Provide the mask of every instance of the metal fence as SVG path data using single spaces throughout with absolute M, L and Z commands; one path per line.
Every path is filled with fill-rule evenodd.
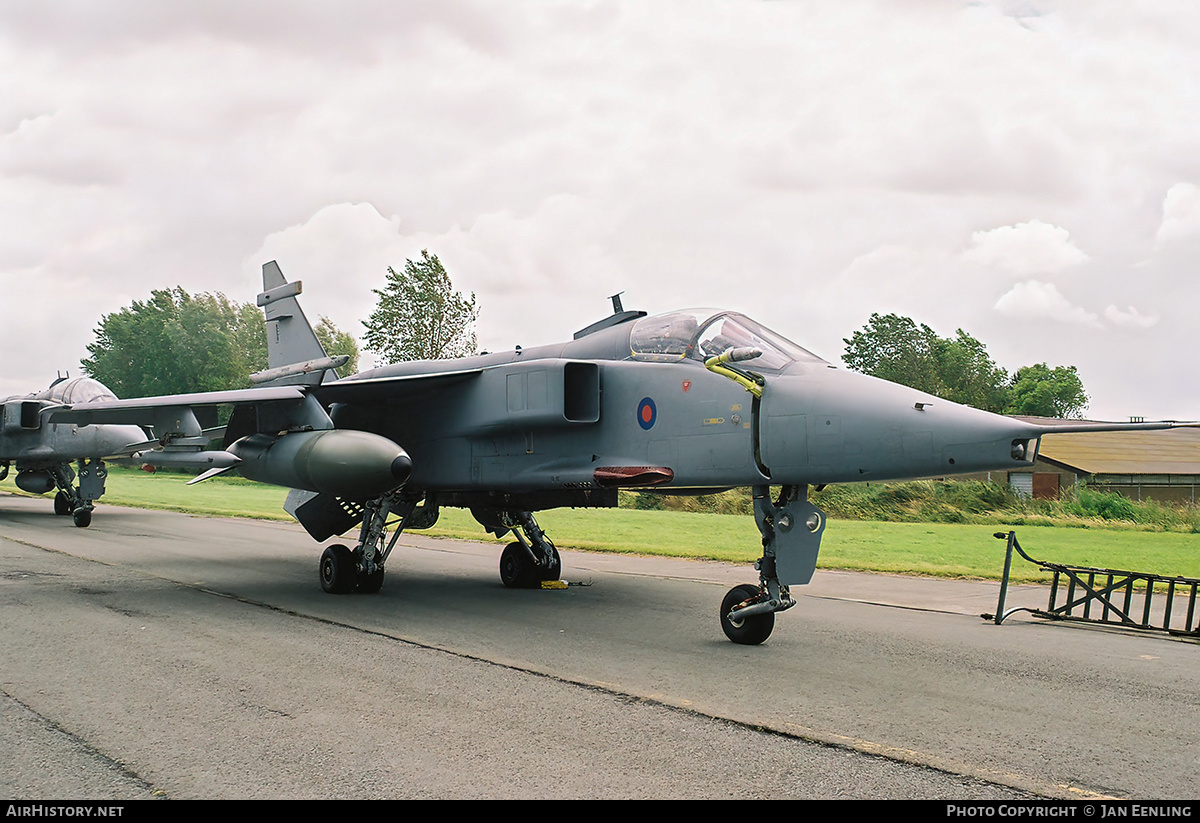
M 1005 618 L 1018 611 L 1026 611 L 1043 618 L 1115 625 L 1135 629 L 1161 631 L 1180 636 L 1200 637 L 1200 625 L 1197 621 L 1197 595 L 1200 579 L 1171 577 L 1149 573 L 1068 565 L 1037 560 L 1029 556 L 1021 547 L 1013 531 L 993 535 L 1008 542 L 996 615 L 986 614 L 981 616 L 1000 625 Z M 1022 607 L 1005 610 L 1011 566 L 1014 551 L 1026 560 L 1053 574 L 1046 610 Z

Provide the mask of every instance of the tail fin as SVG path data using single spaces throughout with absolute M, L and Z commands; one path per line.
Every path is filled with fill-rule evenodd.
M 272 261 L 263 265 L 263 292 L 257 296 L 257 305 L 265 309 L 267 325 L 268 370 L 251 375 L 251 380 L 258 384 L 268 383 L 272 385 L 320 385 L 326 370 L 332 370 L 346 362 L 346 356 L 329 358 L 300 307 L 297 297 L 302 291 L 302 282 L 287 283 L 277 262 Z

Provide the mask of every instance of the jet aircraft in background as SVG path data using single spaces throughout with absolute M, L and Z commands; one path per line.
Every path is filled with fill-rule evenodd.
M 53 509 L 57 515 L 72 515 L 75 525 L 83 528 L 90 524 L 95 501 L 104 494 L 107 471 L 102 458 L 130 453 L 128 447 L 145 442 L 145 434 L 138 426 L 118 425 L 79 426 L 48 421 L 48 412 L 75 404 L 112 401 L 116 399 L 112 392 L 96 380 L 84 377 L 71 379 L 59 377 L 44 391 L 24 396 L 14 396 L 0 400 L 0 481 L 8 476 L 11 464 L 16 466 L 16 486 L 29 493 L 44 494 L 57 489 Z
M 300 283 L 287 283 L 275 262 L 263 266 L 269 369 L 253 378 L 261 386 L 244 390 L 159 398 L 79 403 L 52 416 L 75 424 L 125 422 L 152 427 L 161 447 L 145 457 L 158 465 L 200 465 L 210 467 L 199 479 L 235 469 L 247 478 L 292 488 L 285 508 L 321 543 L 358 526 L 356 546 L 329 545 L 320 557 L 320 583 L 328 593 L 378 592 L 387 560 L 403 530 L 432 527 L 442 506 L 468 508 L 489 533 L 516 538 L 500 553 L 500 578 L 508 587 L 530 587 L 561 577 L 559 552 L 535 521 L 534 512 L 557 507 L 613 507 L 621 487 L 685 494 L 751 486 L 763 553 L 755 565 L 759 582 L 732 588 L 718 609 L 722 628 L 734 643 L 761 644 L 773 630 L 775 613 L 796 605 L 788 587 L 808 583 L 815 568 L 826 516 L 808 500 L 807 489 L 833 483 L 894 480 L 1032 467 L 1043 433 L 1168 428 L 1176 423 L 1041 425 L 969 408 L 896 384 L 840 369 L 742 314 L 715 309 L 684 310 L 655 316 L 624 310 L 615 297 L 613 314 L 581 330 L 569 342 L 452 360 L 405 362 L 335 379 L 340 359 L 326 355 L 299 307 Z M 195 412 L 223 403 L 234 406 L 219 449 L 209 449 Z

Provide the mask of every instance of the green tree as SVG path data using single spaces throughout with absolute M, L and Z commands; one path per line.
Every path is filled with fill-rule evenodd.
M 356 341 L 349 333 L 340 330 L 328 317 L 321 316 L 318 324 L 313 331 L 327 354 L 331 356 L 346 355 L 350 358 L 345 365 L 338 370 L 341 376 L 345 376 L 357 373 L 360 350 Z
M 231 301 L 223 295 L 204 293 L 193 296 L 178 288 L 152 291 L 149 301 L 134 301 L 129 307 L 102 317 L 96 332 L 96 341 L 86 346 L 91 355 L 80 363 L 85 373 L 107 385 L 120 398 L 231 389 L 249 386 L 248 374 L 266 367 L 266 341 L 263 315 L 255 306 Z
M 401 273 L 389 267 L 385 289 L 373 289 L 378 298 L 376 308 L 365 325 L 364 341 L 368 349 L 380 355 L 385 363 L 423 359 L 439 359 L 465 356 L 476 353 L 475 326 L 477 311 L 474 292 L 468 299 L 454 289 L 450 278 L 436 256 L 422 249 L 420 261 L 407 260 Z
M 1007 372 L 996 365 L 987 353 L 985 345 L 961 329 L 957 329 L 955 338 L 941 338 L 929 327 L 902 316 L 872 314 L 867 324 L 847 339 L 843 362 L 851 369 L 917 389 L 956 402 L 995 412 L 1001 412 L 1007 400 Z
M 956 402 L 997 413 L 1054 417 L 1079 417 L 1087 405 L 1088 399 L 1074 365 L 1049 368 L 1045 363 L 1020 368 L 1012 377 L 991 359 L 984 344 L 959 328 L 954 338 L 941 338 L 929 327 L 902 316 L 872 314 L 867 324 L 847 339 L 842 361 L 851 369 L 898 383 Z
M 893 314 L 881 315 L 873 313 L 864 328 L 843 341 L 847 345 L 842 359 L 849 368 L 862 373 L 910 386 L 931 394 L 940 395 L 944 388 L 937 372 L 936 351 L 937 336 L 928 326 L 916 324 L 912 319 Z
M 1010 399 L 1005 411 L 1009 414 L 1064 418 L 1074 418 L 1081 417 L 1088 404 L 1089 398 L 1074 366 L 1059 366 L 1052 369 L 1045 362 L 1021 368 L 1014 376 L 1010 388 Z
M 985 345 L 959 328 L 954 339 L 938 339 L 937 352 L 938 371 L 946 391 L 945 397 L 955 402 L 994 412 L 1003 412 L 1008 400 L 1007 371 L 996 364 L 987 353 Z

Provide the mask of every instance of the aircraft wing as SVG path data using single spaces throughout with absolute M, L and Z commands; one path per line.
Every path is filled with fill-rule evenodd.
M 221 434 L 223 427 L 215 427 L 217 405 L 255 406 L 255 417 L 264 425 L 279 431 L 292 427 L 306 427 L 310 429 L 330 429 L 333 424 L 313 398 L 308 397 L 302 386 L 279 386 L 247 389 L 89 402 L 70 405 L 49 410 L 46 415 L 51 423 L 67 423 L 79 426 L 132 424 L 151 430 L 153 439 L 131 444 L 124 453 L 142 455 L 150 465 L 233 468 L 241 459 L 223 450 L 209 450 L 210 439 Z M 211 425 L 202 425 L 201 418 Z
M 343 446 L 353 450 L 353 440 L 363 433 L 337 433 L 325 407 L 332 403 L 377 402 L 384 398 L 412 400 L 482 373 L 482 368 L 348 379 L 319 386 L 289 385 L 82 403 L 47 410 L 50 422 L 80 425 L 133 424 L 152 430 L 152 439 L 131 446 L 149 465 L 205 468 L 214 473 L 241 466 L 244 472 L 245 449 L 254 447 L 250 441 L 274 442 L 287 432 L 300 433 L 286 439 L 289 444 L 305 439 L 304 432 L 335 434 L 329 443 L 347 441 Z M 234 406 L 234 412 L 226 427 L 215 427 L 217 406 Z M 380 461 L 395 443 L 371 445 Z M 223 428 L 225 445 L 220 449 L 209 448 L 213 437 L 220 436 Z
M 475 368 L 424 373 L 357 378 L 353 377 L 328 383 L 312 388 L 313 393 L 324 403 L 339 403 L 372 402 L 392 398 L 413 399 L 425 392 L 432 391 L 476 377 L 484 372 L 484 368 Z
M 81 425 L 100 424 L 130 424 L 152 426 L 171 417 L 170 410 L 231 404 L 295 401 L 302 401 L 306 393 L 301 387 L 291 386 L 197 393 L 82 403 L 51 410 L 48 415 L 51 422 Z
M 228 405 L 290 406 L 304 403 L 313 394 L 323 403 L 374 401 L 384 398 L 398 397 L 412 399 L 426 392 L 469 379 L 483 373 L 482 368 L 347 379 L 313 387 L 291 385 L 89 402 L 48 409 L 45 413 L 50 422 L 80 425 L 101 424 L 132 424 L 152 427 L 156 433 L 174 432 L 198 435 L 200 430 L 184 421 L 187 410 Z M 331 424 L 324 420 L 324 424 L 313 428 L 330 428 Z
M 387 438 L 367 432 L 337 429 L 311 386 L 288 385 L 84 403 L 53 410 L 51 421 L 84 425 L 108 423 L 136 424 L 151 429 L 153 439 L 137 444 L 139 459 L 155 467 L 190 467 L 207 469 L 195 482 L 235 468 L 247 479 L 354 499 L 374 497 L 403 484 L 411 472 L 411 460 L 401 447 Z M 216 418 L 216 406 L 234 406 L 225 427 L 204 428 L 197 415 Z M 352 391 L 335 393 L 338 398 L 378 390 L 369 382 Z M 404 382 L 415 386 L 439 381 L 435 374 Z M 224 429 L 223 445 L 213 449 L 212 438 Z M 384 381 L 394 388 L 396 379 Z

